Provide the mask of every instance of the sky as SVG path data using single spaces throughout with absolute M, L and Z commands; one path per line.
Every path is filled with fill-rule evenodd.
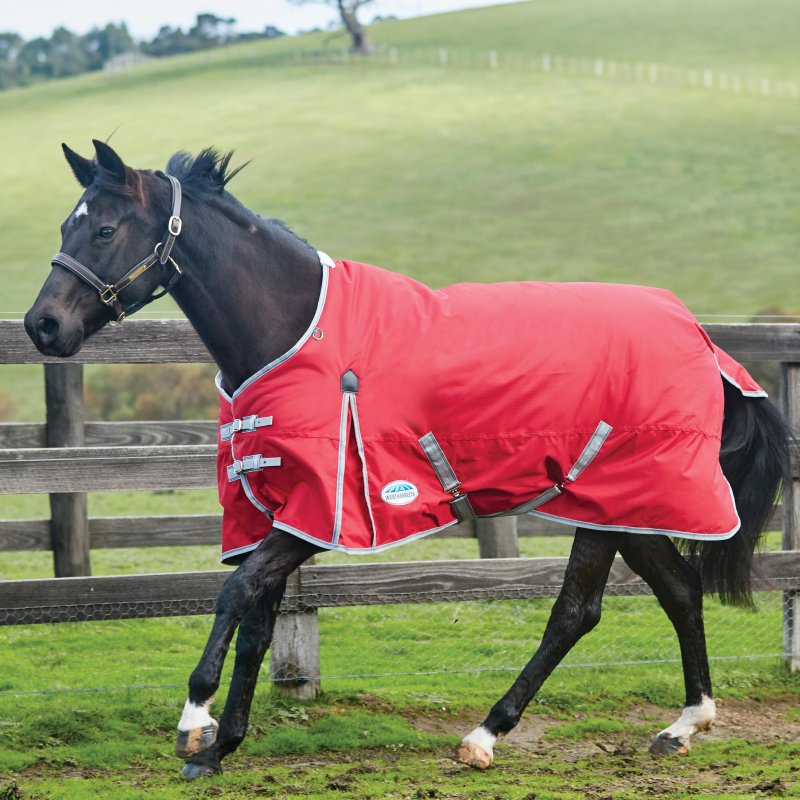
M 309 3 L 298 7 L 287 0 L 168 0 L 121 0 L 111 3 L 106 0 L 79 0 L 69 3 L 59 0 L 4 0 L 0 6 L 0 31 L 15 31 L 26 39 L 49 35 L 58 25 L 83 34 L 92 27 L 125 21 L 134 39 L 151 39 L 162 25 L 190 27 L 198 13 L 208 12 L 237 20 L 236 29 L 240 31 L 259 31 L 271 24 L 290 34 L 315 27 L 325 27 L 338 17 L 333 8 L 325 3 Z M 375 15 L 409 17 L 488 5 L 496 5 L 510 0 L 376 0 L 361 11 L 362 21 L 369 22 Z

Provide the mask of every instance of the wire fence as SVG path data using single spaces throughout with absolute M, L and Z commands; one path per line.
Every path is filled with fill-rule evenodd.
M 319 608 L 320 674 L 306 677 L 321 680 L 326 688 L 357 689 L 377 680 L 383 689 L 399 682 L 406 690 L 413 684 L 424 689 L 423 677 L 435 678 L 438 687 L 465 674 L 509 674 L 509 680 L 527 663 L 540 643 L 558 586 L 541 587 L 539 598 L 470 600 L 451 597 L 442 602 L 421 593 L 402 604 Z M 675 631 L 648 588 L 627 586 L 627 596 L 606 596 L 601 624 L 578 643 L 557 669 L 600 669 L 627 666 L 681 663 Z M 773 580 L 770 591 L 756 592 L 757 612 L 724 606 L 708 597 L 704 605 L 709 658 L 718 670 L 730 662 L 778 662 L 784 657 L 783 618 L 791 613 L 790 593 L 781 591 L 781 580 Z M 154 680 L 121 685 L 57 687 L 43 686 L 30 689 L 0 691 L 0 697 L 36 695 L 184 689 L 186 677 L 179 668 L 171 668 L 162 662 L 155 666 Z M 270 682 L 269 668 L 265 665 L 260 682 Z

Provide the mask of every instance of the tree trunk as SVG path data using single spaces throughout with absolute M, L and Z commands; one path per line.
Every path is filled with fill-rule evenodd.
M 338 6 L 343 23 L 350 36 L 352 41 L 351 50 L 353 53 L 366 54 L 373 52 L 373 47 L 367 36 L 366 28 L 360 22 L 357 17 L 357 13 L 358 3 L 351 8 L 347 8 L 343 0 L 338 0 Z

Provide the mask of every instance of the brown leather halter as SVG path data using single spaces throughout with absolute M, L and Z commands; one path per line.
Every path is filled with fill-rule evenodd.
M 58 252 L 51 260 L 51 265 L 58 265 L 73 273 L 98 291 L 101 302 L 113 310 L 116 315 L 116 322 L 121 323 L 126 317 L 169 292 L 182 274 L 181 269 L 170 255 L 176 239 L 181 234 L 182 222 L 180 215 L 182 192 L 180 182 L 171 175 L 165 175 L 172 187 L 172 211 L 167 226 L 167 233 L 162 241 L 156 244 L 154 250 L 145 258 L 139 262 L 114 284 L 107 284 L 90 269 L 65 252 Z M 163 290 L 124 308 L 117 295 L 158 262 L 164 266 L 168 261 L 175 271 Z

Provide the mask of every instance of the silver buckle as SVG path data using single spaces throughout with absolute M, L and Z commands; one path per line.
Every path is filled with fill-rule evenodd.
M 180 217 L 172 215 L 168 222 L 168 231 L 171 235 L 176 237 L 180 235 L 182 228 L 182 221 Z

